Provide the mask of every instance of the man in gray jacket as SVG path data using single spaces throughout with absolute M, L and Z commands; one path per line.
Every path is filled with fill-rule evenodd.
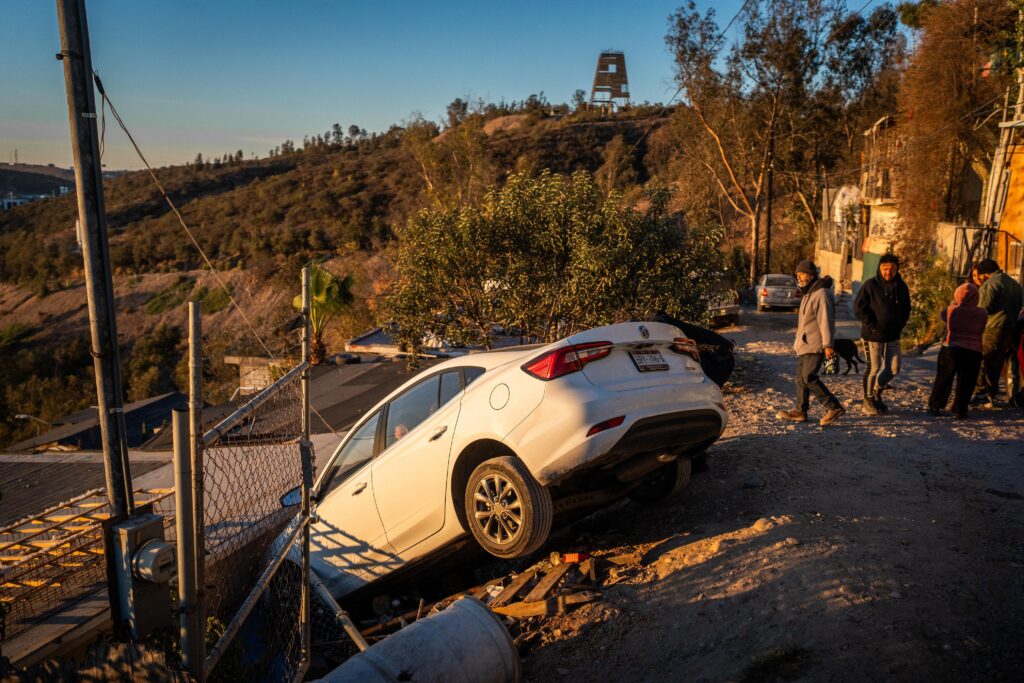
M 800 304 L 794 350 L 797 355 L 796 384 L 796 409 L 778 412 L 777 418 L 798 422 L 806 422 L 810 393 L 814 394 L 828 410 L 818 423 L 823 426 L 837 420 L 845 411 L 838 399 L 825 387 L 818 374 L 824 358 L 832 359 L 836 355 L 832 346 L 835 333 L 835 303 L 832 289 L 833 281 L 831 277 L 818 278 L 816 265 L 811 260 L 802 260 L 796 269 L 796 277 L 803 294 Z

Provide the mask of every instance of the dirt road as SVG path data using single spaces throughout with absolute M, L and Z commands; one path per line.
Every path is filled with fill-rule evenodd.
M 859 411 L 860 377 L 854 374 L 826 379 L 850 411 L 833 426 L 779 424 L 774 413 L 792 405 L 792 314 L 744 312 L 743 325 L 724 332 L 738 342 L 739 370 L 726 399 L 732 423 L 709 457 L 709 472 L 698 475 L 679 500 L 653 508 L 620 502 L 554 537 L 552 545 L 563 551 L 584 550 L 625 562 L 604 591 L 603 601 L 539 623 L 518 639 L 528 681 L 710 681 L 1019 680 L 1024 666 L 1024 425 L 1020 411 L 976 410 L 966 422 L 932 418 L 923 409 L 935 368 L 935 352 L 907 360 L 887 399 L 894 408 L 888 416 L 869 418 Z M 840 336 L 858 338 L 856 327 L 850 320 L 840 325 Z

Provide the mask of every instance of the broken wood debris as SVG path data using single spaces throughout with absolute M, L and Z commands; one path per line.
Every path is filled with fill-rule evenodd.
M 553 588 L 558 582 L 562 580 L 569 571 L 574 568 L 573 564 L 566 563 L 557 565 L 550 569 L 530 592 L 524 597 L 523 602 L 535 602 L 544 598 Z
M 460 598 L 470 596 L 481 600 L 494 612 L 504 617 L 519 620 L 564 614 L 582 605 L 595 602 L 602 598 L 601 589 L 602 584 L 598 579 L 599 568 L 604 561 L 583 552 L 555 553 L 519 573 L 460 592 L 428 605 L 421 600 L 415 609 L 364 629 L 360 632 L 368 640 L 379 640 L 427 615 L 441 610 Z
M 509 602 L 537 575 L 537 568 L 531 568 L 514 577 L 510 583 L 489 603 L 492 608 L 503 606 Z
M 551 616 L 568 612 L 570 607 L 597 601 L 601 598 L 601 593 L 583 591 L 575 593 L 561 594 L 544 600 L 532 602 L 523 601 L 506 606 L 492 607 L 492 611 L 498 614 L 515 618 L 523 618 L 539 616 Z

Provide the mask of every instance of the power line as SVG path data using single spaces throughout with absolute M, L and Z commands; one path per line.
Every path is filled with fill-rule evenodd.
M 126 135 L 160 193 L 177 218 L 179 223 L 214 277 L 218 284 L 227 296 L 231 304 L 242 318 L 249 331 L 273 362 L 278 358 L 269 348 L 233 295 L 232 290 L 223 279 L 187 224 L 172 199 L 171 199 L 112 102 L 107 95 L 99 75 L 94 71 L 94 78 L 103 102 L 109 105 L 112 114 L 120 127 Z M 315 408 L 311 406 L 312 411 L 335 436 L 341 436 L 333 427 Z M 295 387 L 296 393 L 300 392 L 299 388 Z

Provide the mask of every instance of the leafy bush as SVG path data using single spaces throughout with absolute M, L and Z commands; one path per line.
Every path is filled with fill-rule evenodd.
M 184 352 L 181 348 L 181 332 L 178 327 L 162 325 L 138 339 L 132 348 L 127 360 L 125 378 L 128 387 L 127 394 L 130 401 L 140 400 L 171 391 L 175 389 L 174 368 Z
M 28 336 L 32 333 L 32 328 L 28 325 L 21 323 L 14 323 L 0 329 L 0 350 L 17 343 Z
M 228 283 L 227 289 L 217 286 L 210 288 L 202 286 L 197 289 L 194 294 L 193 299 L 201 302 L 202 310 L 204 314 L 219 312 L 229 305 L 233 294 L 233 287 Z
M 911 296 L 912 308 L 910 318 L 903 332 L 903 344 L 914 346 L 927 345 L 935 342 L 941 337 L 944 326 L 939 314 L 951 303 L 957 283 L 940 260 L 935 260 L 908 283 L 911 287 Z
M 595 326 L 631 319 L 646 319 L 659 310 L 700 323 L 706 319 L 710 286 L 721 277 L 722 257 L 716 248 L 721 236 L 715 231 L 687 230 L 668 213 L 669 192 L 657 188 L 648 192 L 649 208 L 642 212 L 624 204 L 616 192 L 605 199 L 589 174 L 579 171 L 568 180 L 546 171 L 536 178 L 513 173 L 501 189 L 492 188 L 480 205 L 422 210 L 399 232 L 398 280 L 382 303 L 379 323 L 397 323 L 396 340 L 417 351 L 425 336 L 432 334 L 454 344 L 491 344 L 495 323 L 534 340 L 549 341 Z
M 156 315 L 183 304 L 187 299 L 194 285 L 193 279 L 185 276 L 179 276 L 173 283 L 151 297 L 144 305 L 144 310 L 147 314 Z

